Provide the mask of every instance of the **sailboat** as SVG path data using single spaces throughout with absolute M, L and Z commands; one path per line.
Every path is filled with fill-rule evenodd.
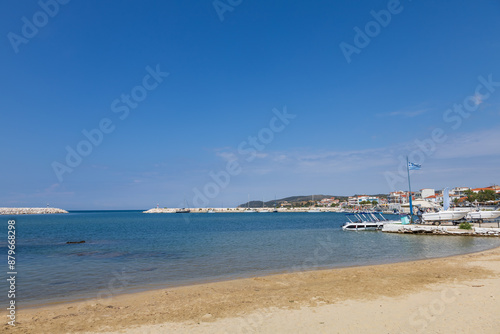
M 460 220 L 466 216 L 468 212 L 466 211 L 453 211 L 449 210 L 450 203 L 449 194 L 449 189 L 445 188 L 443 191 L 443 210 L 438 212 L 430 213 L 424 213 L 421 218 L 426 222 L 455 221 Z
M 263 197 L 262 204 L 262 210 L 258 211 L 261 213 L 268 213 L 271 212 L 267 209 L 265 209 L 264 199 Z
M 247 209 L 243 212 L 248 213 L 253 213 L 257 212 L 256 210 L 252 209 L 250 209 L 249 204 L 250 203 L 249 194 L 248 196 Z
M 274 207 L 272 211 L 274 213 L 278 213 L 278 212 L 277 206 L 276 195 L 275 196 Z

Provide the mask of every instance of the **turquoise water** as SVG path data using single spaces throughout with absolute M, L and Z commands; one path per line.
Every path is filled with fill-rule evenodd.
M 103 296 L 126 292 L 281 272 L 395 262 L 468 253 L 500 246 L 500 240 L 496 238 L 421 236 L 365 232 L 341 231 L 341 225 L 346 221 L 344 213 L 281 213 L 149 214 L 127 211 L 88 211 L 59 215 L 1 216 L 3 229 L 0 234 L 0 254 L 7 254 L 7 221 L 15 218 L 17 235 L 17 302 L 24 306 L 56 301 L 96 297 L 99 293 Z M 85 244 L 66 244 L 66 242 L 85 240 Z

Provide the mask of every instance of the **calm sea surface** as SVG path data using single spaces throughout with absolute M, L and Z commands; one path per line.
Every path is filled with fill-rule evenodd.
M 385 263 L 437 257 L 473 252 L 500 246 L 500 238 L 421 236 L 368 232 L 342 231 L 341 226 L 346 219 L 342 213 L 283 213 L 147 214 L 129 211 L 88 211 L 57 215 L 0 216 L 3 221 L 0 236 L 0 253 L 6 261 L 7 220 L 16 219 L 17 300 L 20 305 L 31 305 L 63 300 L 71 300 L 127 292 L 281 272 Z M 66 244 L 66 242 L 85 240 L 85 244 Z M 6 294 L 2 293 L 2 302 L 6 303 Z M 8 272 L 5 260 L 3 273 Z

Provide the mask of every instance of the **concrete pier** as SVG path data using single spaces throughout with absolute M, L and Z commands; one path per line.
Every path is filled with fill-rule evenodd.
M 473 227 L 471 230 L 459 229 L 458 226 L 445 226 L 413 225 L 391 224 L 384 224 L 382 232 L 393 233 L 425 234 L 444 235 L 474 236 L 489 236 L 500 237 L 500 228 L 486 227 Z
M 247 211 L 247 208 L 237 207 L 239 208 L 190 208 L 191 213 L 205 213 L 211 210 L 216 213 L 243 213 Z M 181 208 L 153 208 L 142 212 L 145 213 L 174 213 Z M 277 212 L 307 212 L 313 208 L 277 208 Z M 340 208 L 325 208 L 315 208 L 322 212 L 340 212 Z M 266 212 L 274 210 L 274 208 L 249 208 L 257 212 Z
M 68 211 L 56 208 L 0 208 L 0 215 L 15 215 L 36 214 L 51 214 L 68 213 Z

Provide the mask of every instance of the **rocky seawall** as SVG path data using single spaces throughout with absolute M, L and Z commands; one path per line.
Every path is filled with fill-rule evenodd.
M 0 208 L 0 215 L 14 215 L 35 214 L 51 214 L 68 213 L 68 211 L 56 208 Z
M 500 237 L 500 228 L 484 228 L 474 227 L 470 230 L 460 229 L 456 226 L 433 226 L 413 225 L 391 224 L 384 224 L 382 232 L 395 233 L 423 234 L 444 235 L 475 236 L 489 236 Z
M 157 208 L 156 208 L 151 209 L 146 211 L 143 211 L 143 213 L 175 213 L 176 211 L 176 209 Z

